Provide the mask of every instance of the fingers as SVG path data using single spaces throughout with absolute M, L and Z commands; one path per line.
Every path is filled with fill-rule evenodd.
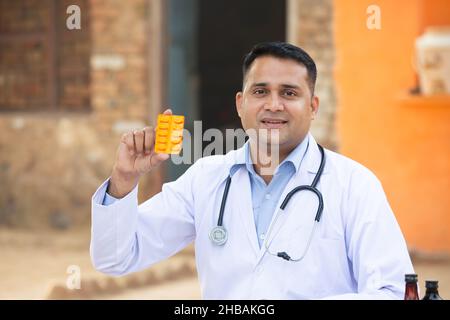
M 121 138 L 121 142 L 126 145 L 127 148 L 131 155 L 134 155 L 135 153 L 134 140 L 133 133 L 131 132 L 126 132 L 128 133 L 124 133 Z
M 131 155 L 139 154 L 143 154 L 147 155 L 151 153 L 154 146 L 155 140 L 155 132 L 156 128 L 146 127 L 140 130 L 131 131 L 123 134 L 121 138 L 121 143 L 125 144 L 127 148 Z M 154 157 L 152 161 L 161 162 L 167 159 L 169 156 L 162 154 L 160 156 Z M 169 115 L 173 114 L 171 109 L 166 109 L 163 114 Z
M 125 144 L 127 148 L 131 155 L 138 154 L 143 154 L 141 153 L 149 154 L 152 150 L 154 143 L 154 132 L 153 128 L 149 127 L 145 127 L 145 128 L 141 130 L 131 131 L 123 134 L 121 138 L 121 142 Z
M 155 137 L 153 128 L 149 127 L 145 127 L 144 130 L 144 150 L 145 154 L 149 154 L 152 150 L 154 145 L 154 141 Z
M 138 131 L 134 131 L 134 139 L 135 149 L 137 153 L 138 154 L 142 154 L 144 149 L 144 131 L 142 130 L 136 130 Z
M 135 149 L 137 154 L 141 154 L 143 153 L 147 155 L 150 154 L 154 145 L 154 141 L 155 137 L 154 129 L 151 127 L 145 127 L 144 129 L 140 130 L 134 131 L 133 136 L 134 134 L 134 141 Z

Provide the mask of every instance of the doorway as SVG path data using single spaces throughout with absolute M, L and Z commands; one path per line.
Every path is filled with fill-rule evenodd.
M 186 115 L 185 126 L 192 133 L 194 120 L 202 120 L 202 131 L 212 128 L 223 130 L 229 128 L 240 128 L 241 124 L 235 109 L 235 94 L 242 88 L 242 59 L 255 43 L 266 41 L 286 41 L 286 0 L 170 0 L 167 13 L 168 49 L 168 79 L 167 84 L 168 102 L 176 114 Z M 182 174 L 189 165 L 175 165 L 170 161 L 166 181 L 172 181 Z

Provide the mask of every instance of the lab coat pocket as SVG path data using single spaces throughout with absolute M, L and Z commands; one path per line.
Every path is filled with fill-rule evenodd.
M 336 294 L 336 289 L 341 288 L 345 292 L 349 290 L 343 289 L 347 286 L 349 273 L 348 266 L 348 262 L 345 248 L 345 244 L 342 239 L 320 238 L 318 242 L 317 252 L 318 253 L 315 258 L 316 264 L 321 266 L 320 268 L 320 285 L 318 285 L 317 298 L 322 298 Z
M 343 231 L 339 217 L 334 215 L 330 212 L 325 211 L 320 221 L 317 226 L 318 232 L 319 237 L 323 239 L 334 240 L 341 240 L 344 238 Z
M 328 239 L 317 236 L 312 239 L 308 249 L 303 259 L 298 262 L 286 262 L 284 268 L 286 277 L 285 286 L 287 296 L 293 299 L 319 299 L 333 294 L 336 288 L 340 288 L 345 284 L 347 279 L 345 263 L 346 259 L 345 250 L 343 250 L 341 240 L 335 239 Z

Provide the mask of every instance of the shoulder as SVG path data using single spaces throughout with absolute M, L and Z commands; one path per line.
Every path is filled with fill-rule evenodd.
M 189 175 L 196 180 L 199 181 L 207 180 L 209 184 L 213 183 L 216 179 L 219 180 L 224 180 L 229 174 L 231 167 L 236 164 L 238 155 L 240 150 L 233 150 L 224 155 L 216 155 L 204 157 L 197 160 L 185 173 Z
M 207 156 L 199 159 L 193 164 L 197 169 L 209 171 L 214 170 L 214 171 L 219 169 L 221 170 L 228 171 L 236 163 L 239 150 L 233 150 L 224 155 L 219 155 Z
M 333 174 L 337 176 L 338 180 L 351 189 L 357 188 L 365 186 L 368 187 L 368 186 L 377 187 L 381 186 L 381 182 L 377 177 L 374 172 L 360 163 L 346 156 L 327 149 L 326 148 L 326 153 L 329 169 Z
M 346 156 L 327 150 L 327 154 L 330 164 L 330 170 L 335 177 L 329 190 L 334 193 L 339 194 L 340 201 L 340 206 L 343 217 L 344 224 L 355 222 L 356 220 L 364 222 L 376 221 L 381 213 L 391 212 L 385 192 L 381 183 L 377 176 L 370 169 L 358 162 Z M 339 183 L 339 193 L 334 186 Z

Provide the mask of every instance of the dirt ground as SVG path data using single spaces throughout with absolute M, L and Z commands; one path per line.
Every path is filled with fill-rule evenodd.
M 0 299 L 115 299 L 116 294 L 118 299 L 127 299 L 125 292 L 130 292 L 134 299 L 140 296 L 134 290 L 149 287 L 149 293 L 143 298 L 155 299 L 159 296 L 169 298 L 189 299 L 200 298 L 200 292 L 196 276 L 193 248 L 189 247 L 175 256 L 144 271 L 120 278 L 110 277 L 97 272 L 92 266 L 89 255 L 89 230 L 79 230 L 64 232 L 47 231 L 41 233 L 4 229 L 0 229 Z M 66 285 L 67 280 L 71 277 L 74 266 L 80 270 L 81 280 L 81 290 L 69 290 Z M 180 288 L 176 287 L 179 282 Z
M 120 278 L 109 277 L 99 273 L 93 269 L 89 255 L 89 230 L 76 230 L 61 232 L 50 231 L 40 232 L 33 232 L 20 230 L 0 229 L 0 299 L 201 299 L 200 288 L 196 276 L 192 246 L 164 262 L 159 263 L 147 270 L 128 276 Z M 440 286 L 439 290 L 442 298 L 450 298 L 450 261 L 433 261 L 418 259 L 413 262 L 419 277 L 421 296 L 424 292 L 424 280 L 429 279 L 439 279 Z M 70 275 L 67 269 L 71 266 L 77 266 L 81 272 L 81 290 L 67 290 L 66 282 Z

